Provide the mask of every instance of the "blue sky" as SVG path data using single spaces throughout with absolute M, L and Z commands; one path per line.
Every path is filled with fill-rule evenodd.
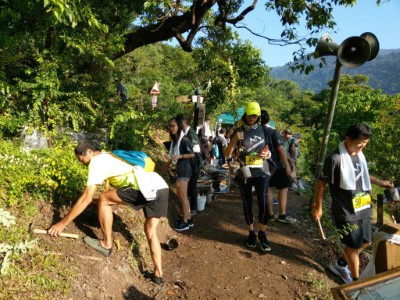
M 400 49 L 400 0 L 382 0 L 383 3 L 378 7 L 375 0 L 358 0 L 354 7 L 335 7 L 333 13 L 337 26 L 334 31 L 327 31 L 334 42 L 340 45 L 346 38 L 353 36 L 359 36 L 365 32 L 371 32 L 377 36 L 380 45 L 380 49 Z M 272 38 L 279 39 L 283 28 L 277 15 L 273 12 L 267 12 L 262 2 L 259 1 L 255 10 L 249 13 L 242 23 L 248 27 L 254 32 Z M 250 40 L 254 46 L 258 47 L 263 53 L 262 57 L 268 66 L 272 67 L 281 66 L 288 62 L 292 61 L 292 53 L 299 48 L 296 46 L 287 46 L 269 45 L 266 40 L 253 35 L 246 30 L 242 29 L 236 29 L 239 33 L 242 40 Z M 303 30 L 304 26 L 302 23 L 297 29 Z M 250 4 L 253 1 L 246 0 L 245 3 Z M 310 49 L 311 53 L 315 49 Z

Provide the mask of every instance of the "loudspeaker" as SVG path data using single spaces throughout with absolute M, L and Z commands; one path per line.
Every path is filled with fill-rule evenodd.
M 379 51 L 379 42 L 377 38 L 373 33 L 369 32 L 364 32 L 366 33 L 361 34 L 361 37 L 365 38 L 369 44 L 371 49 L 371 52 L 369 57 L 368 60 L 369 61 L 373 60 L 377 55 Z
M 333 42 L 333 41 L 327 32 L 326 31 L 320 39 L 315 50 L 314 54 L 314 58 L 331 55 L 336 56 L 338 51 L 339 45 Z
M 344 40 L 338 49 L 337 54 L 338 59 L 343 66 L 350 68 L 355 68 L 360 66 L 366 62 L 369 58 L 371 54 L 371 48 L 366 38 L 360 37 L 351 37 Z

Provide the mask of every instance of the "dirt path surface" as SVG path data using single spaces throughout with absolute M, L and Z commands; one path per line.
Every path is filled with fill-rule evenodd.
M 290 191 L 288 208 L 300 222 L 293 225 L 283 224 L 276 221 L 267 227 L 268 236 L 272 249 L 270 253 L 262 252 L 259 243 L 255 249 L 249 249 L 245 244 L 248 233 L 242 211 L 242 202 L 237 189 L 228 194 L 221 195 L 202 213 L 195 216 L 195 226 L 190 230 L 182 234 L 176 235 L 180 243 L 179 248 L 165 254 L 166 276 L 174 281 L 181 280 L 184 284 L 184 288 L 174 290 L 174 297 L 193 299 L 255 299 L 259 298 L 278 299 L 306 299 L 307 295 L 311 296 L 311 283 L 322 280 L 332 287 L 335 283 L 326 277 L 324 267 L 321 263 L 321 253 L 322 247 L 316 239 L 315 225 L 303 217 L 303 212 L 307 205 L 307 201 L 295 193 Z
M 294 192 L 289 191 L 288 212 L 299 221 L 293 225 L 283 224 L 276 221 L 267 226 L 267 231 L 272 250 L 268 253 L 262 252 L 259 243 L 255 249 L 250 249 L 245 246 L 247 232 L 242 210 L 242 203 L 237 189 L 232 189 L 230 193 L 218 195 L 203 211 L 195 216 L 195 226 L 189 230 L 182 233 L 174 232 L 171 227 L 174 218 L 162 220 L 159 230 L 161 243 L 174 236 L 179 243 L 178 249 L 168 251 L 163 249 L 163 261 L 165 284 L 162 288 L 146 280 L 140 273 L 144 270 L 151 270 L 152 266 L 142 227 L 143 215 L 122 206 L 114 209 L 114 251 L 107 259 L 86 246 L 80 239 L 75 240 L 42 236 L 41 240 L 47 254 L 57 256 L 69 266 L 70 270 L 68 274 L 61 272 L 57 275 L 68 277 L 73 283 L 72 292 L 65 295 L 58 295 L 58 299 L 258 299 L 329 299 L 329 288 L 338 284 L 338 280 L 324 269 L 333 255 L 322 245 L 318 242 L 315 225 L 306 214 L 307 200 Z M 95 210 L 90 210 L 80 216 L 66 231 L 82 235 L 99 236 L 99 229 Z M 175 210 L 178 201 L 172 197 L 170 207 Z M 138 247 L 138 240 L 145 246 Z

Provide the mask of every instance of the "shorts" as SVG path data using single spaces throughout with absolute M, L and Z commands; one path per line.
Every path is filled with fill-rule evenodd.
M 176 167 L 177 181 L 189 181 L 192 175 L 192 167 L 190 161 L 190 160 L 185 159 L 187 160 L 182 161 L 178 161 L 178 163 Z
M 347 221 L 339 220 L 335 219 L 335 225 L 339 230 L 343 230 L 339 233 L 343 236 L 341 240 L 345 245 L 351 248 L 355 249 L 359 249 L 366 243 L 372 243 L 372 236 L 370 216 L 366 216 L 361 219 L 353 221 Z M 348 230 L 349 225 L 351 229 Z M 344 228 L 346 232 L 343 231 Z M 351 232 L 347 231 L 351 230 Z
M 293 185 L 291 179 L 289 179 L 284 168 L 278 168 L 273 174 L 270 179 L 269 184 L 270 187 L 275 187 L 279 190 L 287 188 Z
M 161 189 L 157 191 L 156 195 L 156 199 L 151 201 L 147 201 L 141 192 L 130 187 L 124 187 L 126 188 L 117 189 L 116 192 L 119 198 L 125 203 L 131 207 L 136 210 L 143 208 L 143 211 L 146 218 L 158 218 L 167 216 L 168 207 L 169 189 L 167 188 Z

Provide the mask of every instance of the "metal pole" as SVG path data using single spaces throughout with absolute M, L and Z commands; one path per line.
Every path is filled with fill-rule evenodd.
M 382 194 L 378 194 L 377 197 L 377 222 L 376 224 L 378 228 L 382 227 L 384 222 L 383 221 L 383 201 L 384 199 Z
M 199 103 L 196 102 L 194 105 L 194 115 L 193 124 L 193 128 L 196 132 L 198 124 L 199 107 Z
M 337 98 L 340 82 L 340 74 L 342 65 L 338 59 L 336 61 L 336 65 L 334 74 L 333 83 L 330 100 L 327 119 L 325 124 L 324 133 L 320 150 L 317 168 L 315 176 L 317 180 L 322 172 L 324 162 L 326 154 L 327 147 L 330 135 L 331 127 L 335 109 Z
M 194 113 L 193 128 L 196 132 L 198 124 L 198 120 L 200 104 L 200 92 L 197 88 L 194 93 L 196 97 L 196 102 L 194 104 Z

